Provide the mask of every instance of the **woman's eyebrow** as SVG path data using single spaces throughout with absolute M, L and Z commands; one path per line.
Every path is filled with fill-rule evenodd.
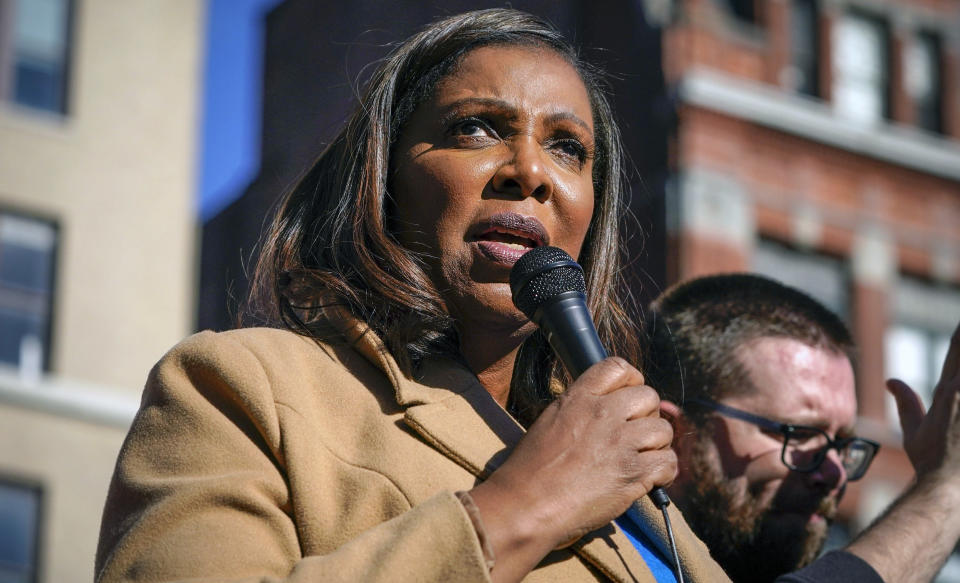
M 554 123 L 562 121 L 571 121 L 577 125 L 581 126 L 585 130 L 592 134 L 593 130 L 587 122 L 572 112 L 565 111 L 552 114 L 548 116 L 546 121 L 550 123 Z
M 443 117 L 455 116 L 458 109 L 466 107 L 475 106 L 486 107 L 510 113 L 512 117 L 516 117 L 518 108 L 506 100 L 490 97 L 465 97 L 444 105 L 442 108 L 444 112 Z M 571 111 L 562 111 L 548 114 L 545 120 L 548 123 L 555 123 L 563 121 L 571 121 L 592 134 L 593 130 L 589 124 Z
M 499 110 L 510 113 L 515 115 L 516 108 L 507 101 L 498 98 L 480 97 L 465 97 L 442 106 L 443 117 L 455 116 L 459 110 L 469 107 L 481 107 Z

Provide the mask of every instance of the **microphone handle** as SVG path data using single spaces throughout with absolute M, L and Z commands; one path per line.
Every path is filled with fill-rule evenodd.
M 608 356 L 597 334 L 596 329 L 586 305 L 586 298 L 583 293 L 576 291 L 566 291 L 545 302 L 540 307 L 534 317 L 551 346 L 575 380 L 591 366 L 601 361 Z
M 591 366 L 607 358 L 607 353 L 600 340 L 586 304 L 586 295 L 578 291 L 568 291 L 557 295 L 540 306 L 535 315 L 535 319 L 551 346 L 575 380 Z M 670 504 L 670 499 L 662 487 L 656 486 L 648 494 L 657 507 L 662 509 Z

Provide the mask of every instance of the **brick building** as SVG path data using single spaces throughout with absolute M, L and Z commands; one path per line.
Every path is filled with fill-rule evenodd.
M 668 188 L 666 217 L 669 233 L 668 281 L 722 271 L 758 271 L 806 290 L 842 315 L 851 326 L 860 349 L 858 366 L 859 432 L 883 443 L 882 451 L 866 479 L 850 488 L 841 510 L 855 531 L 900 491 L 913 474 L 901 447 L 894 403 L 885 394 L 883 379 L 894 374 L 929 395 L 960 313 L 960 0 L 684 0 L 673 2 L 646 2 L 663 16 L 663 69 L 676 114 L 670 149 L 671 178 Z

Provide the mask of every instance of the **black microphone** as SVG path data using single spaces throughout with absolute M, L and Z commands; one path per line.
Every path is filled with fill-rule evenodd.
M 600 340 L 586 304 L 586 286 L 582 267 L 563 250 L 555 247 L 538 247 L 524 254 L 514 265 L 509 276 L 513 300 L 516 307 L 538 326 L 563 364 L 574 378 L 579 377 L 586 369 L 607 357 L 607 353 Z M 648 493 L 655 504 L 662 509 L 670 504 L 669 497 L 661 487 L 656 487 Z

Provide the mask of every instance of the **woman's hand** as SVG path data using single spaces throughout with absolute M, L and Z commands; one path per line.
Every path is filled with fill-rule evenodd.
M 668 485 L 677 474 L 677 458 L 670 446 L 673 435 L 670 424 L 659 417 L 659 398 L 655 390 L 645 385 L 643 375 L 621 358 L 607 358 L 590 368 L 544 411 L 504 464 L 485 481 L 471 491 L 496 558 L 493 574 L 496 580 L 518 580 L 551 550 L 572 542 L 623 513 L 633 501 L 643 496 L 654 487 Z

